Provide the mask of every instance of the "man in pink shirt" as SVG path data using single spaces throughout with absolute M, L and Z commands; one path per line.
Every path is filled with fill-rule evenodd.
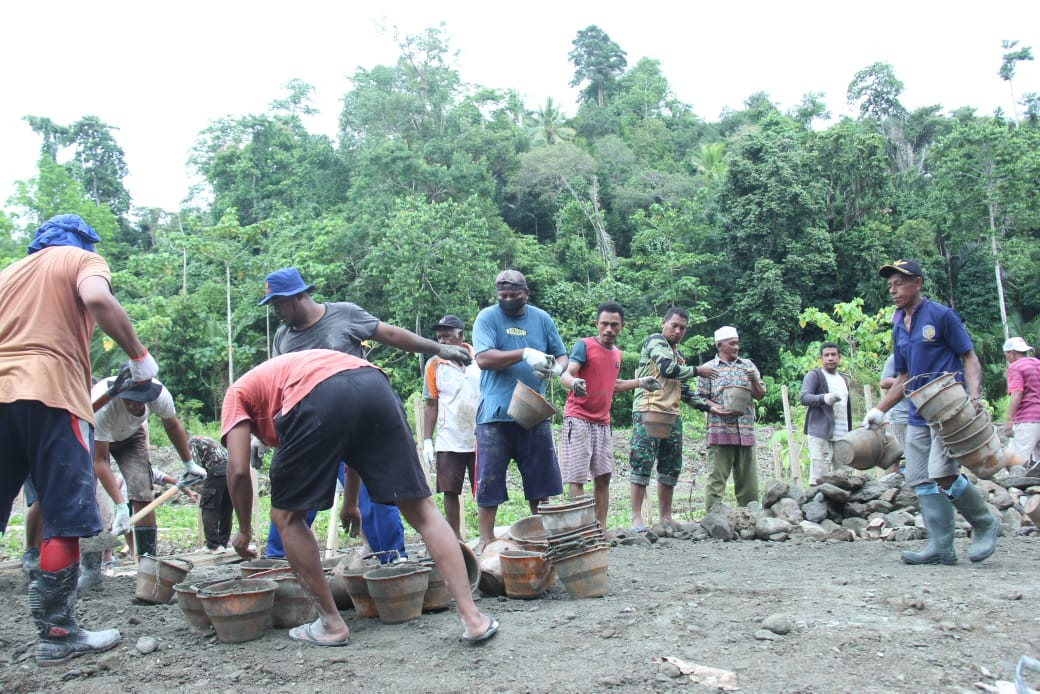
M 662 384 L 650 376 L 638 379 L 618 380 L 622 355 L 615 342 L 623 326 L 623 308 L 615 302 L 605 302 L 598 307 L 595 325 L 598 336 L 582 338 L 571 349 L 567 371 L 561 376 L 561 384 L 571 391 L 566 400 L 561 441 L 563 480 L 568 486 L 568 497 L 574 497 L 583 494 L 585 483 L 592 477 L 596 517 L 602 529 L 606 529 L 609 500 L 609 486 L 613 470 L 613 451 L 610 423 L 610 410 L 614 394 L 641 388 L 651 391 L 659 390 Z
M 401 403 L 383 372 L 363 359 L 331 350 L 305 350 L 276 356 L 243 375 L 229 387 L 222 405 L 221 438 L 228 452 L 227 481 L 239 527 L 231 543 L 239 555 L 250 560 L 257 554 L 248 547 L 252 534 L 252 491 L 249 469 L 251 434 L 276 451 L 270 465 L 271 519 L 283 540 L 287 558 L 303 588 L 316 604 L 319 616 L 316 621 L 293 628 L 289 633 L 291 639 L 321 646 L 345 646 L 349 641 L 349 630 L 337 610 L 321 566 L 317 542 L 306 520 L 308 510 L 331 508 L 341 459 L 348 464 L 343 506 L 356 513 L 360 483 L 363 479 L 373 501 L 396 505 L 408 522 L 420 533 L 454 600 L 465 629 L 460 639 L 471 643 L 484 640 L 497 633 L 498 621 L 478 611 L 472 599 L 464 562 L 455 533 L 434 506 Z
M 1007 376 L 1007 387 L 1010 398 L 1004 429 L 1005 434 L 1012 438 L 1010 447 L 1016 463 L 1035 467 L 1040 473 L 1040 407 L 1040 360 L 1028 354 L 1034 349 L 1021 337 L 1012 337 L 1004 343 L 1003 348 L 1008 365 Z

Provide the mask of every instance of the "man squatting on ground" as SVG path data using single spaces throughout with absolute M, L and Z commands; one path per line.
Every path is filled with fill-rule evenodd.
M 93 414 L 89 396 L 91 379 L 89 344 L 95 323 L 131 357 L 130 368 L 133 381 L 147 381 L 156 375 L 159 367 L 137 337 L 124 310 L 112 294 L 108 264 L 93 250 L 100 237 L 77 215 L 57 215 L 38 228 L 28 249 L 30 255 L 0 272 L 0 390 L 0 437 L 6 448 L 0 459 L 0 532 L 5 531 L 14 499 L 27 477 L 38 491 L 44 525 L 39 568 L 33 568 L 28 590 L 30 611 L 40 636 L 35 655 L 38 665 L 55 665 L 87 652 L 109 650 L 119 642 L 119 632 L 114 629 L 93 632 L 82 629 L 75 620 L 76 587 L 79 571 L 79 538 L 96 535 L 103 528 L 94 495 L 95 482 L 91 451 Z
M 661 332 L 650 335 L 642 344 L 635 375 L 638 379 L 652 377 L 662 385 L 661 390 L 641 389 L 634 398 L 630 456 L 631 504 L 632 529 L 638 532 L 646 529 L 642 509 L 651 474 L 656 462 L 659 519 L 661 523 L 672 523 L 672 503 L 674 488 L 678 481 L 682 464 L 682 422 L 679 413 L 679 400 L 701 409 L 707 408 L 694 402 L 694 394 L 685 382 L 699 374 L 714 375 L 716 371 L 706 366 L 694 367 L 685 365 L 685 360 L 677 348 L 688 326 L 688 315 L 683 309 L 672 307 L 667 310 L 663 319 Z M 663 439 L 653 438 L 647 434 L 643 419 L 650 412 L 673 415 L 675 419 L 668 437 Z
M 477 458 L 477 492 L 479 536 L 478 551 L 494 537 L 494 526 L 498 506 L 507 500 L 506 471 L 510 460 L 514 458 L 523 481 L 524 493 L 533 515 L 543 499 L 563 493 L 561 479 L 549 418 L 528 429 L 522 428 L 507 412 L 514 388 L 519 381 L 544 395 L 546 380 L 561 373 L 568 365 L 565 347 L 552 318 L 544 311 L 528 303 L 530 292 L 523 273 L 506 269 L 495 278 L 497 304 L 482 309 L 474 322 L 473 339 L 477 363 L 481 369 L 480 394 L 476 420 Z
M 472 485 L 475 489 L 475 420 L 479 394 L 480 369 L 474 362 L 464 367 L 457 363 L 440 357 L 433 357 L 427 363 L 424 375 L 423 396 L 425 403 L 423 425 L 423 455 L 426 466 L 436 470 L 437 492 L 443 494 L 444 514 L 461 541 L 462 515 L 460 498 L 467 472 Z M 438 343 L 463 347 L 472 353 L 472 347 L 463 341 L 464 324 L 456 315 L 445 315 L 433 328 Z M 436 444 L 432 438 L 436 427 Z
M 897 377 L 890 390 L 864 418 L 864 427 L 882 426 L 885 412 L 904 397 L 904 388 L 909 391 L 919 388 L 944 373 L 953 372 L 963 381 L 976 410 L 980 409 L 979 395 L 981 367 L 972 342 L 957 313 L 951 309 L 923 297 L 923 273 L 919 264 L 911 260 L 898 260 L 880 268 L 879 273 L 887 282 L 889 293 L 895 306 L 892 339 Z M 954 507 L 973 527 L 973 540 L 968 557 L 973 562 L 983 561 L 993 553 L 1001 525 L 990 513 L 981 494 L 960 472 L 957 461 L 947 456 L 941 438 L 926 424 L 911 400 L 905 447 L 905 484 L 914 488 L 928 535 L 928 544 L 923 552 L 902 552 L 902 560 L 909 564 L 956 564 L 957 558 L 954 548 Z
M 318 608 L 318 620 L 291 629 L 288 636 L 295 640 L 325 646 L 343 646 L 349 642 L 349 631 L 337 609 L 322 570 L 317 542 L 305 520 L 309 510 L 331 508 L 341 459 L 348 464 L 343 503 L 357 509 L 359 484 L 363 480 L 375 502 L 394 503 L 411 525 L 419 532 L 444 579 L 464 626 L 463 641 L 485 640 L 497 631 L 498 621 L 478 611 L 472 598 L 464 562 L 455 534 L 433 504 L 402 405 L 382 371 L 362 359 L 331 350 L 307 350 L 274 357 L 241 376 L 227 391 L 222 406 L 221 435 L 228 452 L 227 480 L 239 526 L 231 544 L 242 558 L 251 559 L 257 555 L 249 546 L 252 530 L 252 491 L 249 468 L 251 433 L 276 450 L 270 465 L 271 497 L 270 517 L 284 541 L 287 558 L 302 587 Z
M 1004 343 L 1003 350 L 1008 364 L 1007 375 L 1007 388 L 1009 396 L 1009 404 L 1003 432 L 1011 438 L 1011 453 L 1014 463 L 1031 466 L 1031 471 L 1026 474 L 1040 473 L 1040 360 L 1027 354 L 1034 349 L 1021 337 L 1012 337 Z
M 177 416 L 172 395 L 158 380 L 151 381 L 120 392 L 95 414 L 94 449 L 93 453 L 94 473 L 111 498 L 121 502 L 119 487 L 111 468 L 110 457 L 114 458 L 125 483 L 132 511 L 136 513 L 153 500 L 153 478 L 149 450 L 147 420 L 152 413 L 159 417 L 187 472 L 205 478 L 207 472 L 194 462 L 186 433 Z M 133 528 L 136 556 L 157 554 L 157 534 L 155 514 L 152 510 Z M 102 548 L 82 552 L 80 589 L 92 588 L 99 585 Z M 112 379 L 101 379 L 91 390 L 91 400 L 95 401 L 110 389 Z M 116 507 L 117 523 L 122 509 Z
M 743 506 L 758 500 L 758 485 L 754 430 L 754 401 L 764 397 L 766 390 L 757 367 L 751 360 L 739 358 L 739 335 L 733 326 L 724 326 L 715 331 L 714 337 L 718 356 L 706 364 L 716 370 L 717 376 L 698 378 L 696 398 L 703 405 L 707 405 L 707 449 L 709 472 L 705 493 L 705 511 L 709 510 L 723 499 L 727 481 L 732 471 L 735 495 L 738 505 Z M 752 400 L 742 412 L 731 412 L 722 404 L 724 390 L 732 385 L 750 389 Z
M 809 484 L 816 484 L 823 475 L 835 469 L 833 450 L 835 442 L 852 429 L 852 412 L 848 377 L 838 372 L 841 356 L 838 344 L 825 341 L 820 347 L 820 358 L 821 366 L 808 372 L 803 380 L 800 393 L 800 402 L 808 408 L 803 429 L 808 438 L 810 461 Z
M 566 400 L 561 440 L 563 480 L 568 486 L 568 497 L 576 497 L 583 493 L 585 483 L 592 477 L 596 517 L 602 529 L 606 530 L 609 501 L 609 486 L 613 471 L 613 452 L 610 411 L 614 394 L 641 388 L 651 392 L 661 389 L 661 384 L 652 376 L 618 380 L 623 353 L 616 346 L 617 337 L 624 325 L 623 308 L 616 302 L 605 302 L 598 306 L 594 324 L 598 335 L 578 340 L 570 350 L 568 368 L 561 376 L 561 384 L 570 391 Z
M 259 305 L 270 304 L 283 325 L 275 333 L 272 350 L 273 356 L 309 349 L 330 349 L 361 358 L 365 356 L 362 341 L 371 340 L 407 351 L 435 355 L 467 365 L 473 359 L 468 351 L 455 345 L 442 345 L 404 329 L 382 322 L 359 306 L 349 302 L 317 303 L 310 297 L 315 285 L 305 283 L 296 268 L 288 267 L 269 273 L 265 279 L 265 295 Z M 340 517 L 345 528 L 357 521 L 361 525 L 365 541 L 371 550 L 379 552 L 392 550 L 404 557 L 404 533 L 398 510 L 394 507 L 370 503 L 368 491 L 362 488 L 360 509 L 343 506 Z M 272 529 L 268 535 L 267 557 L 285 556 L 277 529 Z M 314 512 L 309 515 L 308 523 L 313 522 Z

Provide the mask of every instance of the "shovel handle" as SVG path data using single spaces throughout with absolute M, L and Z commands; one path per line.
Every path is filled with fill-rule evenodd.
M 129 525 L 134 526 L 143 518 L 153 511 L 167 500 L 180 491 L 179 487 L 175 485 L 169 488 L 139 511 L 133 514 L 129 520 Z

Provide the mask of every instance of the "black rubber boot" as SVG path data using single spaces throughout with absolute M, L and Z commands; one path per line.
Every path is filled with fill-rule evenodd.
M 928 544 L 923 552 L 903 551 L 902 562 L 909 564 L 935 564 L 954 565 L 958 561 L 953 547 L 954 525 L 954 509 L 946 495 L 941 493 L 918 496 L 918 500 L 928 535 Z
M 118 644 L 121 635 L 114 629 L 91 632 L 80 628 L 76 622 L 74 613 L 79 566 L 76 562 L 56 573 L 35 569 L 29 587 L 29 604 L 31 613 L 40 635 L 40 640 L 36 649 L 36 660 L 39 667 L 64 663 L 72 658 L 86 653 L 106 651 Z
M 157 556 L 157 528 L 154 526 L 134 526 L 134 533 L 135 543 L 138 560 L 142 556 L 146 554 L 153 556 Z
M 80 567 L 80 573 L 77 585 L 77 591 L 81 592 L 92 589 L 100 589 L 102 585 L 101 568 L 102 552 L 85 552 L 81 554 Z
M 971 525 L 973 541 L 968 555 L 971 562 L 981 562 L 993 554 L 1001 531 L 1000 522 L 990 513 L 982 496 L 974 485 L 968 484 L 957 499 L 951 500 L 952 504 Z

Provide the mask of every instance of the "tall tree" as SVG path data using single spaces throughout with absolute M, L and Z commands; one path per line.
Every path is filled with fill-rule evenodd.
M 1005 51 L 998 74 L 1009 86 L 1015 119 L 1018 120 L 1018 102 L 1016 101 L 1013 83 L 1013 79 L 1016 71 L 1017 63 L 1024 61 L 1032 61 L 1034 58 L 1031 51 L 1031 47 L 1026 46 L 1016 49 L 1019 42 L 1015 40 L 1003 40 L 1002 47 Z
M 579 101 L 595 103 L 601 108 L 605 108 L 608 94 L 612 91 L 627 65 L 626 52 L 601 29 L 597 26 L 591 25 L 579 31 L 572 43 L 574 47 L 567 56 L 575 67 L 575 72 L 570 85 L 576 87 L 588 81 L 588 85 L 582 92 Z

